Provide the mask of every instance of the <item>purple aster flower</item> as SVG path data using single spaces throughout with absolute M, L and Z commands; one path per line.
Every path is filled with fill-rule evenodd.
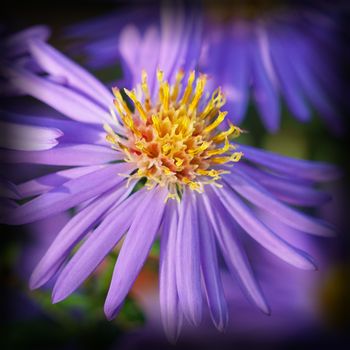
M 137 45 L 142 38 L 133 32 L 125 42 L 123 33 L 119 36 L 112 23 L 116 23 L 122 33 L 125 28 L 120 23 L 127 25 L 127 30 L 138 27 L 143 33 L 148 24 L 157 27 L 168 20 L 168 15 L 173 18 L 172 28 L 178 27 L 177 33 L 185 32 L 189 33 L 193 23 L 198 22 L 198 40 L 201 55 L 198 64 L 199 70 L 211 76 L 210 84 L 214 87 L 221 86 L 227 98 L 226 108 L 229 112 L 229 118 L 238 126 L 244 121 L 250 100 L 254 102 L 265 128 L 270 132 L 276 132 L 280 127 L 282 101 L 286 104 L 292 115 L 300 122 L 311 121 L 312 110 L 316 110 L 331 130 L 338 132 L 342 131 L 342 122 L 336 107 L 341 103 L 337 91 L 339 83 L 336 72 L 336 58 L 339 53 L 338 43 L 339 31 L 335 12 L 326 7 L 284 2 L 278 3 L 247 4 L 243 2 L 219 2 L 201 1 L 196 3 L 196 8 L 192 6 L 164 6 L 160 12 L 160 18 L 145 16 L 146 20 L 140 20 L 139 16 L 132 17 L 136 6 L 130 7 L 124 20 L 120 22 L 118 14 L 109 15 L 107 22 L 104 17 L 79 24 L 67 29 L 68 36 L 75 38 L 85 37 L 93 42 L 77 47 L 86 54 L 89 67 L 99 68 L 107 66 L 126 56 L 123 52 L 125 43 Z M 174 37 L 174 46 L 178 45 Z
M 85 64 L 91 69 L 109 68 L 120 62 L 123 70 L 123 78 L 118 83 L 132 88 L 138 81 L 142 69 L 147 69 L 148 60 L 151 66 L 155 57 L 159 57 L 159 61 L 165 69 L 165 63 L 169 68 L 176 63 L 179 67 L 183 63 L 191 64 L 194 68 L 198 60 L 201 48 L 202 19 L 198 2 L 188 3 L 181 1 L 175 4 L 163 1 L 155 1 L 150 4 L 136 3 L 117 11 L 113 11 L 107 15 L 102 16 L 69 26 L 65 31 L 64 37 L 78 42 L 78 44 L 73 44 L 69 51 L 72 56 L 78 54 L 83 56 Z M 117 77 L 113 76 L 113 85 L 115 82 Z M 158 46 L 161 39 L 162 47 Z M 140 48 L 136 53 L 135 47 Z
M 21 225 L 41 220 L 72 208 L 76 209 L 74 215 L 62 229 L 34 271 L 30 283 L 32 289 L 38 288 L 58 274 L 51 298 L 55 304 L 74 292 L 124 237 L 114 271 L 104 308 L 108 319 L 115 317 L 145 261 L 153 243 L 158 236 L 161 240 L 160 273 L 160 302 L 163 324 L 170 339 L 176 339 L 180 332 L 183 316 L 194 325 L 200 324 L 204 298 L 207 303 L 214 323 L 219 330 L 225 329 L 228 319 L 228 311 L 218 267 L 218 253 L 222 254 L 229 270 L 251 302 L 265 313 L 269 313 L 269 307 L 254 275 L 237 229 L 241 228 L 264 248 L 290 265 L 306 270 L 315 270 L 315 265 L 310 256 L 291 242 L 294 231 L 327 237 L 333 235 L 333 227 L 290 206 L 319 206 L 330 198 L 326 194 L 314 188 L 315 183 L 331 180 L 338 176 L 338 170 L 331 165 L 288 158 L 234 142 L 242 131 L 229 121 L 226 129 L 220 127 L 228 113 L 221 110 L 226 100 L 220 88 L 209 94 L 206 89 L 207 77 L 187 70 L 191 49 L 179 51 L 178 59 L 185 66 L 178 70 L 175 53 L 168 51 L 169 59 L 146 61 L 147 71 L 142 71 L 141 82 L 132 90 L 113 88 L 113 94 L 90 74 L 43 41 L 32 39 L 28 45 L 30 55 L 46 74 L 37 74 L 21 66 L 8 66 L 3 70 L 12 86 L 48 105 L 61 114 L 56 118 L 11 114 L 12 120 L 17 123 L 58 129 L 63 133 L 55 147 L 47 150 L 1 150 L 4 161 L 14 164 L 41 164 L 66 167 L 17 185 L 17 190 L 23 198 L 32 197 L 1 220 L 6 223 Z M 274 217 L 276 226 L 271 227 L 264 215 L 257 214 L 258 210 Z M 171 49 L 166 41 L 159 40 L 159 53 L 164 46 Z
M 239 124 L 244 119 L 250 98 L 250 88 L 252 92 L 252 97 L 266 129 L 271 132 L 275 132 L 279 129 L 281 112 L 280 97 L 282 97 L 294 117 L 301 122 L 308 122 L 312 116 L 311 105 L 332 129 L 339 132 L 342 124 L 338 112 L 335 108 L 336 88 L 339 84 L 335 72 L 335 60 L 338 50 L 338 36 L 336 20 L 326 9 L 283 2 L 274 6 L 243 4 L 238 3 L 215 5 L 208 2 L 205 14 L 205 29 L 201 62 L 201 69 L 214 75 L 213 84 L 221 83 L 228 99 L 227 108 L 235 122 Z

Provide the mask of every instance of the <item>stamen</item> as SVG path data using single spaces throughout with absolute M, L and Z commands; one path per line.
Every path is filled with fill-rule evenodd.
M 143 108 L 141 103 L 138 100 L 136 96 L 135 92 L 129 90 L 124 88 L 124 91 L 127 95 L 133 102 L 135 106 L 135 107 L 139 113 L 141 118 L 143 121 L 147 121 L 147 115 Z
M 227 114 L 227 112 L 220 112 L 216 120 L 211 124 L 205 128 L 203 132 L 205 133 L 209 133 L 210 132 L 216 128 L 222 123 L 225 118 Z

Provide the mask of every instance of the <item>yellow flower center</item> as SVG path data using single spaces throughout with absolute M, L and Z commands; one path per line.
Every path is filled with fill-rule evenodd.
M 166 186 L 169 191 L 168 197 L 179 199 L 185 186 L 201 193 L 205 184 L 216 184 L 222 174 L 227 173 L 220 165 L 230 162 L 238 162 L 242 155 L 229 141 L 229 137 L 238 137 L 241 130 L 230 123 L 227 130 L 218 130 L 218 126 L 224 121 L 227 113 L 219 110 L 226 103 L 219 87 L 211 96 L 203 96 L 207 78 L 202 74 L 195 80 L 195 71 L 190 73 L 186 86 L 182 90 L 182 81 L 185 73 L 181 70 L 177 73 L 174 85 L 164 81 L 162 71 L 158 71 L 158 98 L 153 103 L 149 90 L 146 73 L 142 72 L 142 81 L 137 92 L 124 89 L 125 94 L 129 97 L 134 106 L 134 110 L 130 108 L 123 98 L 119 89 L 113 88 L 115 98 L 114 103 L 124 125 L 126 135 L 120 135 L 108 125 L 104 125 L 107 133 L 106 139 L 116 149 L 124 152 L 126 162 L 136 163 L 137 170 L 129 179 L 147 178 L 146 185 L 152 188 L 157 185 Z

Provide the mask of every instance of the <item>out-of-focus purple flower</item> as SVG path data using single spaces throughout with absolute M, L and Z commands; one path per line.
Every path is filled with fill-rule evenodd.
M 67 34 L 74 38 L 84 35 L 93 42 L 79 47 L 87 57 L 89 67 L 105 67 L 126 57 L 125 46 L 134 47 L 140 43 L 155 40 L 154 31 L 163 22 L 171 28 L 177 27 L 184 33 L 190 33 L 191 24 L 197 22 L 203 23 L 197 30 L 198 38 L 193 45 L 200 44 L 201 55 L 197 63 L 200 71 L 209 74 L 211 78 L 209 82 L 213 87 L 221 86 L 227 98 L 226 107 L 230 114 L 230 119 L 239 126 L 244 120 L 250 100 L 254 102 L 264 125 L 269 132 L 279 131 L 283 99 L 296 120 L 303 122 L 311 121 L 312 109 L 317 111 L 331 130 L 338 132 L 342 131 L 342 122 L 336 106 L 339 105 L 339 95 L 336 90 L 339 85 L 335 64 L 338 53 L 338 29 L 336 19 L 325 7 L 283 2 L 275 5 L 237 2 L 220 2 L 200 1 L 194 6 L 164 6 L 159 15 L 147 17 L 140 19 L 135 6 L 131 7 L 124 15 L 111 14 L 106 21 L 102 18 L 78 24 L 67 30 Z M 181 47 L 187 48 L 186 35 L 181 34 Z M 148 62 L 146 57 L 139 49 L 137 58 L 143 57 L 142 62 Z M 144 34 L 143 41 L 137 31 L 137 26 Z M 173 37 L 173 45 L 178 46 L 177 38 Z M 121 36 L 115 29 L 115 25 L 122 32 Z M 126 17 L 122 21 L 118 20 L 120 16 Z
M 302 122 L 310 121 L 313 107 L 324 118 L 329 128 L 340 132 L 341 120 L 335 107 L 336 90 L 338 85 L 335 69 L 335 57 L 337 53 L 337 27 L 336 20 L 323 11 L 314 8 L 298 5 L 279 4 L 269 10 L 256 4 L 251 4 L 225 3 L 218 5 L 208 3 L 205 19 L 203 47 L 200 67 L 206 72 L 213 74 L 213 85 L 221 84 L 228 100 L 227 107 L 234 122 L 240 124 L 245 116 L 250 97 L 250 89 L 255 104 L 261 116 L 262 121 L 268 131 L 275 132 L 279 129 L 281 110 L 280 96 L 285 101 L 293 116 Z
M 42 164 L 66 167 L 55 172 L 18 184 L 17 189 L 22 198 L 35 197 L 2 218 L 5 223 L 21 225 L 37 221 L 76 207 L 75 214 L 59 233 L 33 273 L 30 284 L 32 288 L 39 288 L 60 271 L 53 290 L 53 302 L 59 302 L 75 291 L 125 235 L 115 268 L 105 304 L 105 313 L 109 319 L 115 317 L 140 270 L 157 235 L 161 236 L 160 277 L 160 301 L 163 324 L 170 339 L 176 339 L 180 331 L 183 315 L 195 326 L 201 321 L 204 294 L 214 323 L 219 330 L 225 329 L 228 319 L 228 311 L 218 267 L 217 245 L 222 253 L 229 270 L 235 276 L 246 295 L 263 313 L 269 313 L 269 307 L 255 278 L 238 232 L 239 227 L 267 250 L 289 264 L 304 270 L 314 270 L 315 266 L 309 255 L 292 243 L 294 231 L 322 236 L 333 236 L 333 227 L 288 205 L 315 207 L 330 199 L 328 195 L 314 188 L 314 184 L 336 178 L 339 170 L 328 164 L 288 158 L 232 142 L 241 130 L 230 123 L 227 130 L 217 130 L 227 115 L 221 109 L 225 102 L 220 88 L 210 95 L 205 93 L 206 76 L 190 72 L 192 47 L 181 50 L 160 39 L 158 52 L 147 61 L 147 72 L 143 71 L 141 82 L 132 91 L 113 88 L 114 97 L 106 87 L 83 69 L 42 40 L 30 40 L 28 46 L 30 55 L 46 74 L 38 74 L 15 64 L 2 69 L 12 86 L 52 107 L 61 114 L 58 119 L 12 114 L 13 122 L 55 128 L 63 132 L 56 147 L 48 150 L 36 151 L 2 150 L 3 159 L 13 164 Z M 275 226 L 270 226 L 266 215 L 273 215 Z M 133 187 L 140 181 L 146 185 L 137 191 Z M 82 244 L 69 260 L 71 252 L 78 243 Z M 266 214 L 258 216 L 257 209 Z M 161 56 L 165 46 L 167 55 Z
M 183 1 L 173 4 L 163 1 L 156 1 L 151 4 L 136 3 L 120 10 L 103 16 L 70 26 L 65 31 L 65 37 L 79 42 L 71 47 L 70 54 L 83 56 L 88 67 L 94 69 L 104 68 L 121 63 L 123 76 L 118 85 L 133 87 L 138 81 L 142 69 L 148 71 L 150 75 L 155 71 L 154 60 L 158 60 L 157 66 L 164 67 L 164 71 L 168 74 L 167 67 L 171 70 L 169 74 L 175 75 L 174 65 L 180 66 L 186 62 L 193 67 L 197 64 L 201 49 L 202 29 L 202 19 L 198 2 L 188 3 Z M 109 78 L 115 83 L 116 77 Z M 161 41 L 163 46 L 158 46 Z M 151 65 L 152 71 L 148 70 Z
M 115 65 L 120 58 L 120 54 L 118 37 L 118 33 L 124 28 L 130 25 L 137 26 L 137 29 L 145 33 L 150 26 L 155 27 L 159 30 L 160 22 L 160 9 L 159 4 L 155 2 L 154 4 L 144 3 L 132 4 L 112 11 L 107 14 L 75 24 L 71 25 L 64 30 L 63 37 L 70 39 L 74 39 L 74 43 L 68 51 L 72 55 L 80 55 L 86 58 L 86 63 L 88 67 L 94 69 L 103 68 L 109 65 Z

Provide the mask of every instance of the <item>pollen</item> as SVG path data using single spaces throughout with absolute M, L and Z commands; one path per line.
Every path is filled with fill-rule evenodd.
M 204 93 L 207 80 L 206 74 L 197 76 L 194 71 L 189 73 L 187 81 L 183 84 L 185 74 L 182 69 L 177 73 L 174 84 L 170 85 L 164 78 L 163 72 L 159 69 L 157 73 L 158 87 L 153 93 L 149 87 L 147 74 L 143 70 L 141 83 L 136 90 L 131 90 L 124 89 L 124 93 L 127 98 L 123 98 L 122 92 L 117 88 L 113 88 L 114 104 L 126 132 L 122 136 L 113 130 L 113 125 L 104 125 L 107 133 L 106 140 L 118 151 L 124 153 L 124 161 L 135 164 L 137 170 L 128 177 L 132 179 L 146 178 L 146 187 L 151 188 L 158 185 L 167 187 L 169 192 L 168 198 L 175 198 L 179 200 L 185 187 L 198 192 L 203 192 L 205 185 L 212 184 L 220 186 L 218 182 L 222 175 L 229 172 L 224 164 L 238 162 L 243 154 L 237 150 L 237 146 L 232 143 L 232 139 L 239 136 L 242 130 L 227 121 L 226 128 L 221 127 L 228 113 L 220 110 L 226 102 L 220 87 L 211 94 Z

